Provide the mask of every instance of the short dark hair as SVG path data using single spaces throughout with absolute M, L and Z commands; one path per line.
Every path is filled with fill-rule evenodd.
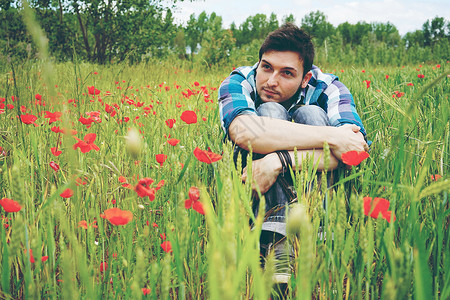
M 311 70 L 314 57 L 314 46 L 310 36 L 300 28 L 295 25 L 290 23 L 286 23 L 276 30 L 270 33 L 269 34 L 264 41 L 259 51 L 259 60 L 261 60 L 263 54 L 269 51 L 291 51 L 299 53 L 300 57 L 303 61 L 304 75 Z

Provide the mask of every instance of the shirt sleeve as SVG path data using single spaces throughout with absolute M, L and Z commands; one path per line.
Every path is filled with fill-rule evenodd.
M 257 115 L 256 113 L 254 100 L 256 96 L 254 89 L 250 82 L 239 72 L 233 72 L 230 76 L 223 81 L 219 89 L 219 93 L 218 98 L 221 123 L 222 127 L 228 137 L 228 130 L 231 123 L 238 115 L 247 114 Z
M 366 132 L 361 119 L 358 114 L 356 110 L 355 103 L 353 97 L 347 87 L 341 82 L 336 78 L 335 78 L 327 88 L 323 91 L 323 96 L 328 98 L 327 105 L 327 112 L 330 122 L 332 126 L 341 126 L 345 124 L 355 124 L 361 128 L 361 133 L 366 137 Z

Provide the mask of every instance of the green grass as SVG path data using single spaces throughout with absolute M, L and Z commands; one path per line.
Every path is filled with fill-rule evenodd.
M 223 135 L 218 114 L 217 88 L 231 70 L 231 66 L 205 70 L 178 62 L 156 62 L 134 66 L 122 65 L 102 66 L 66 63 L 50 66 L 31 61 L 12 66 L 0 78 L 0 98 L 6 98 L 4 112 L 0 116 L 0 145 L 5 153 L 0 155 L 0 197 L 14 199 L 23 206 L 18 213 L 0 212 L 3 217 L 0 232 L 1 298 L 144 298 L 161 299 L 190 298 L 233 299 L 244 298 L 267 299 L 271 296 L 271 271 L 260 268 L 258 241 L 261 219 L 256 220 L 256 229 L 252 231 L 248 224 L 252 217 L 250 186 L 242 184 L 232 162 L 230 144 L 222 144 Z M 314 183 L 308 194 L 303 187 L 314 181 L 313 168 L 311 164 L 296 175 L 297 190 L 306 215 L 300 236 L 290 236 L 297 252 L 296 271 L 290 283 L 289 298 L 354 299 L 449 299 L 450 293 L 449 188 L 449 100 L 448 63 L 443 62 L 439 69 L 434 65 L 395 67 L 353 67 L 338 66 L 323 71 L 336 73 L 352 92 L 372 144 L 369 158 L 346 174 L 327 194 L 327 210 L 322 208 L 323 188 Z M 364 196 L 387 198 L 397 220 L 388 223 L 384 218 L 373 219 L 363 214 Z M 165 183 L 153 201 L 139 197 L 134 190 L 123 187 L 118 177 L 123 175 L 132 186 L 145 176 Z M 101 150 L 84 153 L 71 147 L 78 141 L 71 136 L 51 131 L 52 126 L 74 128 L 81 140 L 88 132 L 97 134 L 95 143 Z M 112 206 L 133 212 L 133 221 L 123 226 L 114 226 L 99 215 Z M 206 217 L 183 206 L 191 186 L 199 186 Z M 223 159 L 210 165 L 198 161 L 192 153 L 196 147 L 223 154 Z M 139 129 L 141 140 L 140 153 L 128 151 L 126 138 L 129 128 Z M 36 126 L 23 124 L 17 117 L 22 105 L 37 117 Z M 88 128 L 77 120 L 90 111 L 99 111 L 101 120 Z M 179 118 L 184 110 L 196 110 L 199 122 L 188 125 Z M 64 112 L 60 120 L 49 125 L 44 111 Z M 173 253 L 163 252 L 161 233 L 172 243 Z M 117 106 L 114 118 L 105 111 L 104 103 Z M 316 237 L 321 222 L 328 238 L 323 241 Z M 167 159 L 161 167 L 155 158 L 155 154 L 166 153 Z M 75 194 L 67 200 L 59 196 L 67 188 L 71 188 Z M 35 94 L 40 94 L 47 105 L 35 105 Z M 88 85 L 101 90 L 99 95 L 88 95 Z M 55 158 L 50 149 L 58 145 L 63 154 Z M 167 143 L 168 135 L 181 141 L 175 147 Z M 164 120 L 177 119 L 174 127 L 169 129 Z M 60 165 L 59 171 L 55 171 L 48 165 L 52 160 Z M 202 86 L 208 91 L 210 102 L 205 102 Z M 77 226 L 81 220 L 87 220 L 88 229 Z M 405 92 L 400 98 L 392 96 L 394 91 Z M 152 291 L 144 297 L 141 288 L 148 288 Z M 100 271 L 101 262 L 109 264 L 106 270 Z M 430 179 L 435 173 L 443 177 L 436 181 Z M 76 178 L 82 179 L 86 185 L 76 185 Z M 128 104 L 132 101 L 145 103 L 141 106 Z M 30 248 L 36 260 L 30 263 Z M 194 95 L 185 97 L 188 88 Z M 41 262 L 41 256 L 48 256 L 48 260 Z M 371 80 L 369 89 L 364 80 Z

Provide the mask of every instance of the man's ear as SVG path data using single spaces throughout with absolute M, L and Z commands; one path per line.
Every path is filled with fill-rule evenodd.
M 310 71 L 307 73 L 306 73 L 303 79 L 301 84 L 301 88 L 305 88 L 307 85 L 312 76 L 312 72 Z

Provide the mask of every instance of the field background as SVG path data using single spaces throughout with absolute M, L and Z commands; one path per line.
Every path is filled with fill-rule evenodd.
M 10 57 L 2 62 L 0 80 L 0 197 L 16 200 L 22 207 L 18 213 L 1 210 L 0 245 L 1 276 L 0 297 L 8 299 L 31 298 L 98 299 L 102 298 L 203 299 L 267 299 L 273 296 L 271 282 L 273 261 L 270 257 L 266 270 L 260 267 L 258 242 L 261 219 L 256 220 L 256 229 L 252 231 L 248 224 L 252 214 L 250 185 L 240 183 L 240 176 L 233 166 L 231 144 L 222 142 L 224 136 L 218 115 L 217 88 L 236 65 L 256 63 L 256 52 L 243 59 L 228 59 L 212 65 L 200 54 L 191 60 L 177 57 L 145 59 L 134 65 L 127 61 L 103 64 L 76 59 L 64 62 L 55 60 L 45 44 L 39 44 L 43 32 L 30 32 L 40 56 Z M 296 186 L 303 209 L 297 211 L 297 234 L 289 236 L 296 249 L 295 271 L 287 298 L 322 299 L 446 299 L 450 298 L 449 181 L 450 110 L 449 61 L 438 57 L 426 60 L 386 64 L 364 61 L 349 63 L 332 60 L 325 48 L 319 47 L 317 63 L 323 71 L 336 74 L 352 93 L 372 144 L 369 158 L 345 173 L 332 189 L 328 190 L 315 179 L 315 166 L 309 161 L 296 176 Z M 364 214 L 363 197 L 381 197 L 387 199 L 395 219 L 373 218 Z M 132 220 L 124 225 L 116 225 L 100 216 L 113 206 L 131 212 Z M 139 196 L 134 189 L 142 178 L 153 178 L 152 188 L 164 179 L 164 185 L 155 192 L 155 199 Z M 204 215 L 185 205 L 191 187 L 198 187 Z M 199 161 L 192 152 L 197 148 L 223 155 L 221 160 L 210 164 Z M 73 147 L 88 134 L 96 134 L 93 150 L 85 153 Z M 181 117 L 184 111 L 194 111 L 198 121 L 188 125 Z M 80 117 L 88 118 L 93 115 L 90 126 L 82 124 Z M 37 119 L 28 125 L 24 115 L 34 115 Z M 319 224 L 328 238 L 318 239 Z M 74 192 L 70 197 L 59 196 L 68 189 Z M 55 126 L 65 129 L 66 135 L 51 129 Z M 168 155 L 163 163 L 158 162 L 158 154 Z M 61 111 L 54 123 L 48 116 Z M 63 152 L 57 156 L 51 152 L 54 147 Z M 327 210 L 322 209 L 323 194 L 327 202 Z M 180 140 L 174 147 L 169 142 L 170 138 Z M 38 24 L 29 17 L 28 28 Z M 172 128 L 166 123 L 170 119 L 176 120 Z M 73 137 L 69 129 L 77 131 Z

